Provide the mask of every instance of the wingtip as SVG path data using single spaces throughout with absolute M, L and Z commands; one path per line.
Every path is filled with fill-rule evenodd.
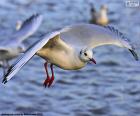
M 10 74 L 12 67 L 13 66 L 10 66 L 7 72 L 4 76 L 3 81 L 2 79 L 2 83 L 6 84 L 7 83 L 9 79 L 6 77 Z
M 36 13 L 31 16 L 33 18 L 37 17 L 42 16 L 40 13 Z
M 7 79 L 8 78 L 4 78 L 2 81 L 2 83 L 6 84 L 8 82 Z
M 139 58 L 137 54 L 134 49 L 129 49 L 129 50 L 132 54 L 137 62 L 138 60 L 139 62 Z
M 27 24 L 31 22 L 32 22 L 37 19 L 38 20 L 42 20 L 43 18 L 43 16 L 39 13 L 35 13 L 32 15 L 24 21 L 23 22 L 21 28 L 25 26 Z

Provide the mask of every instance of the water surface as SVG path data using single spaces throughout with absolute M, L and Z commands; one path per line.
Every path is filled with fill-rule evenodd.
M 44 60 L 36 56 L 26 65 L 24 67 L 10 82 L 5 85 L 0 84 L 0 113 L 42 113 L 46 116 L 139 116 L 140 112 L 140 63 L 135 61 L 131 54 L 125 49 L 120 48 L 112 46 L 105 46 L 98 48 L 94 49 L 94 56 L 97 62 L 97 65 L 89 64 L 84 68 L 80 70 L 76 71 L 65 71 L 56 67 L 54 68 L 55 72 L 55 81 L 52 87 L 48 89 L 43 87 L 42 85 L 45 78 L 45 71 L 43 66 Z M 44 33 L 54 30 L 58 29 L 66 25 L 74 24 L 83 22 L 87 23 L 90 18 L 89 10 L 90 10 L 89 4 L 90 2 L 94 3 L 96 8 L 99 8 L 101 4 L 106 4 L 109 8 L 109 18 L 114 21 L 110 23 L 118 28 L 123 32 L 126 33 L 133 43 L 139 44 L 140 30 L 140 8 L 129 8 L 125 6 L 125 2 L 121 0 L 101 0 L 97 2 L 85 0 L 23 0 L 25 1 L 17 0 L 4 0 L 0 2 L 0 19 L 1 41 L 7 38 L 9 39 L 12 32 L 15 28 L 16 20 L 23 20 L 25 19 L 34 13 L 38 12 L 43 14 L 45 19 L 43 23 L 37 33 L 32 37 L 26 41 L 27 46 L 31 45 L 35 41 L 39 39 L 38 37 Z M 139 52 L 139 49 L 136 50 Z

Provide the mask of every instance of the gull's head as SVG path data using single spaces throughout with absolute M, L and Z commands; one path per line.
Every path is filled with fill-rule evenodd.
M 82 49 L 80 52 L 79 56 L 81 61 L 86 63 L 87 62 L 91 61 L 96 64 L 96 62 L 93 57 L 93 53 L 91 49 Z
M 106 11 L 108 11 L 108 7 L 105 5 L 101 5 L 100 9 Z
M 16 29 L 17 31 L 20 30 L 20 29 L 22 25 L 22 21 L 18 20 L 16 23 Z

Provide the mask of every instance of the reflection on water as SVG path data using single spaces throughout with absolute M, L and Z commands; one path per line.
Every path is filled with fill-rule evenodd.
M 42 84 L 45 77 L 45 71 L 43 67 L 43 60 L 35 57 L 18 73 L 12 81 L 5 85 L 0 84 L 0 113 L 11 113 L 15 112 L 28 113 L 30 112 L 37 113 L 35 112 L 42 113 L 46 116 L 91 116 L 98 115 L 123 116 L 134 116 L 139 115 L 140 111 L 140 70 L 140 63 L 135 61 L 131 55 L 127 50 L 119 48 L 112 46 L 96 48 L 94 56 L 97 61 L 97 65 L 89 64 L 84 68 L 80 70 L 76 71 L 65 71 L 56 67 L 55 68 L 56 76 L 54 85 L 50 88 L 43 88 Z M 89 11 L 90 10 L 88 1 L 82 0 L 60 0 L 62 1 L 54 0 L 49 1 L 43 0 L 26 0 L 22 1 L 14 0 L 15 1 L 8 0 L 0 1 L 0 19 L 1 25 L 0 27 L 2 40 L 6 37 L 10 38 L 10 34 L 15 28 L 16 20 L 22 20 L 31 15 L 32 13 L 39 12 L 43 14 L 45 18 L 44 22 L 41 27 L 39 31 L 31 38 L 25 43 L 30 46 L 34 41 L 36 41 L 41 34 L 60 28 L 66 25 L 84 22 L 88 22 L 89 18 L 90 18 Z M 139 41 L 140 33 L 140 23 L 139 19 L 140 15 L 139 8 L 127 8 L 123 1 L 114 0 L 114 1 L 107 0 L 105 1 L 103 0 L 96 3 L 93 2 L 98 9 L 101 4 L 107 3 L 110 11 L 109 18 L 113 20 L 112 25 L 114 25 L 129 36 L 133 42 Z

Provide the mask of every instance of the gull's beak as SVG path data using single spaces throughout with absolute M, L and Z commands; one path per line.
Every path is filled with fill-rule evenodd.
M 92 61 L 95 65 L 96 63 L 96 61 L 92 58 L 89 60 Z

